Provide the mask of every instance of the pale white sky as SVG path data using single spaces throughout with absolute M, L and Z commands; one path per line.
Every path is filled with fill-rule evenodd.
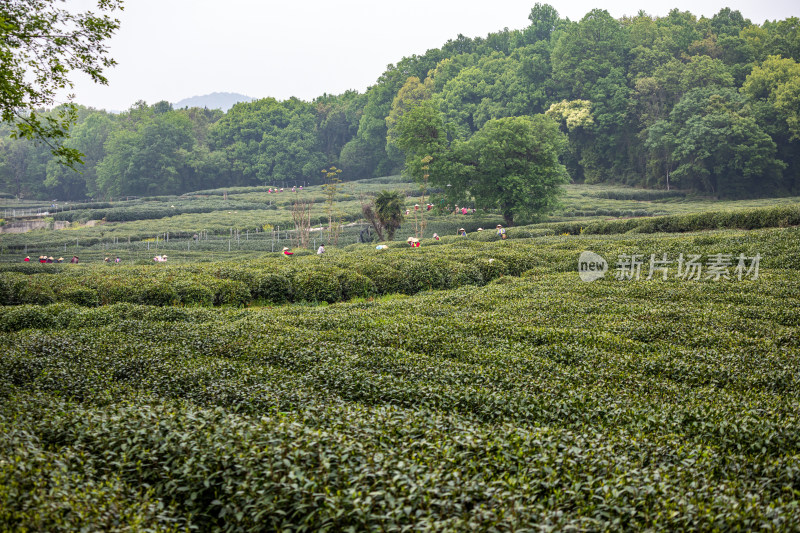
M 125 0 L 125 10 L 116 14 L 122 25 L 110 42 L 111 54 L 119 64 L 107 72 L 109 86 L 95 85 L 85 77 L 73 73 L 75 102 L 98 108 L 123 111 L 140 99 L 153 103 L 160 100 L 175 101 L 212 92 L 235 92 L 258 98 L 271 96 L 282 100 L 294 96 L 308 101 L 324 93 L 339 94 L 351 88 L 362 92 L 375 83 L 388 64 L 442 45 L 460 33 L 473 38 L 504 29 L 521 29 L 529 24 L 527 17 L 536 0 L 401 0 L 394 2 L 379 0 Z M 579 20 L 594 7 L 606 9 L 615 17 L 636 14 L 640 8 L 655 16 L 665 16 L 672 7 L 710 17 L 724 7 L 736 8 L 755 23 L 800 15 L 800 2 L 794 0 L 575 0 L 568 2 L 550 2 L 562 17 Z M 97 5 L 90 0 L 66 0 L 67 8 L 84 11 Z

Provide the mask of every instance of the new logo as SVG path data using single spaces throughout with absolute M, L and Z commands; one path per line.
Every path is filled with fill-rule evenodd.
M 581 253 L 578 262 L 578 270 L 581 281 L 590 282 L 603 278 L 608 269 L 608 264 L 603 257 L 593 252 L 585 251 Z

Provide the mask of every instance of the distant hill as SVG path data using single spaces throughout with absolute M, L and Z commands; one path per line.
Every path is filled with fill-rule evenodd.
M 215 92 L 210 94 L 190 97 L 179 101 L 173 104 L 174 109 L 178 109 L 186 107 L 206 107 L 210 109 L 219 109 L 226 111 L 231 108 L 234 104 L 241 102 L 249 102 L 255 100 L 255 98 L 236 93 L 220 92 Z

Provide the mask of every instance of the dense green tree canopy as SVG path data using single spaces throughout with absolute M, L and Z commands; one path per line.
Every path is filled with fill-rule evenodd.
M 561 186 L 568 181 L 568 175 L 560 157 L 566 146 L 566 139 L 556 123 L 543 115 L 512 117 L 489 120 L 469 141 L 456 145 L 454 171 L 462 176 L 461 181 L 467 185 L 469 192 L 478 208 L 498 209 L 509 225 L 521 222 L 532 222 L 551 211 L 556 206 L 562 190 Z
M 669 157 L 675 166 L 671 179 L 683 185 L 725 196 L 741 197 L 775 187 L 785 165 L 776 158 L 776 145 L 749 113 L 743 98 L 735 90 L 722 88 L 697 88 L 688 92 L 670 113 L 669 119 L 655 124 L 651 131 L 650 144 L 653 149 L 672 153 Z
M 367 91 L 321 96 L 310 102 L 269 98 L 235 106 L 227 112 L 201 109 L 174 109 L 165 101 L 149 106 L 141 102 L 119 116 L 77 106 L 35 112 L 42 126 L 56 126 L 73 116 L 78 122 L 62 149 L 87 154 L 81 174 L 65 172 L 31 129 L 29 138 L 12 138 L 30 107 L 16 106 L 22 113 L 0 127 L 0 191 L 26 197 L 75 199 L 124 194 L 160 194 L 238 185 L 319 182 L 318 168 L 335 165 L 347 180 L 406 172 L 419 179 L 424 157 L 431 180 L 437 180 L 452 201 L 475 201 L 464 175 L 457 173 L 455 153 L 479 145 L 470 141 L 493 120 L 550 113 L 569 140 L 561 161 L 575 182 L 614 182 L 647 187 L 683 187 L 724 196 L 800 191 L 800 21 L 796 18 L 753 24 L 736 11 L 725 7 L 710 19 L 675 9 L 663 18 L 642 12 L 618 20 L 598 8 L 575 22 L 561 17 L 553 6 L 536 3 L 530 12 L 528 26 L 519 30 L 504 29 L 479 38 L 461 35 L 424 54 L 409 56 L 390 66 Z M 0 91 L 12 95 L 21 67 L 9 43 L 23 43 L 20 24 L 7 14 L 41 5 L 45 13 L 57 4 L 48 0 L 11 0 L 0 6 L 3 68 L 18 73 L 1 81 Z M 87 60 L 100 81 L 107 59 L 100 39 Z M 114 20 L 99 17 L 98 38 L 114 30 Z M 56 71 L 49 87 L 66 82 L 66 72 Z M 100 3 L 110 12 L 120 2 L 109 0 Z
M 509 224 L 522 221 L 533 221 L 550 211 L 556 204 L 561 191 L 561 185 L 568 181 L 568 175 L 560 159 L 567 143 L 556 122 L 542 115 L 498 118 L 489 120 L 468 140 L 456 140 L 450 144 L 443 122 L 443 115 L 432 102 L 426 101 L 407 111 L 398 123 L 398 144 L 407 154 L 407 168 L 419 180 L 425 173 L 432 184 L 440 186 L 449 201 L 473 203 L 478 208 L 499 210 Z

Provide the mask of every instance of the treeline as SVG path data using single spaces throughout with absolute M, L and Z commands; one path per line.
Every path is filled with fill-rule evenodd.
M 339 95 L 324 95 L 312 101 L 265 99 L 235 105 L 227 112 L 203 109 L 174 109 L 165 101 L 149 106 L 142 101 L 120 115 L 82 108 L 67 145 L 86 154 L 80 174 L 57 164 L 47 146 L 8 137 L 7 130 L 0 130 L 0 192 L 31 198 L 75 199 L 163 195 L 217 187 L 320 183 L 322 167 L 337 165 L 347 180 L 393 174 L 402 169 L 406 157 L 396 143 L 396 125 L 407 110 L 427 100 L 441 112 L 450 139 L 467 140 L 491 119 L 544 113 L 560 123 L 570 142 L 563 160 L 573 181 L 621 183 L 652 188 L 691 189 L 727 198 L 800 191 L 800 21 L 796 18 L 755 24 L 727 7 L 709 19 L 673 9 L 667 17 L 638 16 L 615 19 L 603 10 L 592 10 L 577 23 L 561 17 L 551 5 L 536 4 L 529 15 L 530 25 L 523 30 L 505 30 L 480 38 L 459 37 L 420 56 L 407 57 L 387 69 L 364 94 L 352 91 Z

